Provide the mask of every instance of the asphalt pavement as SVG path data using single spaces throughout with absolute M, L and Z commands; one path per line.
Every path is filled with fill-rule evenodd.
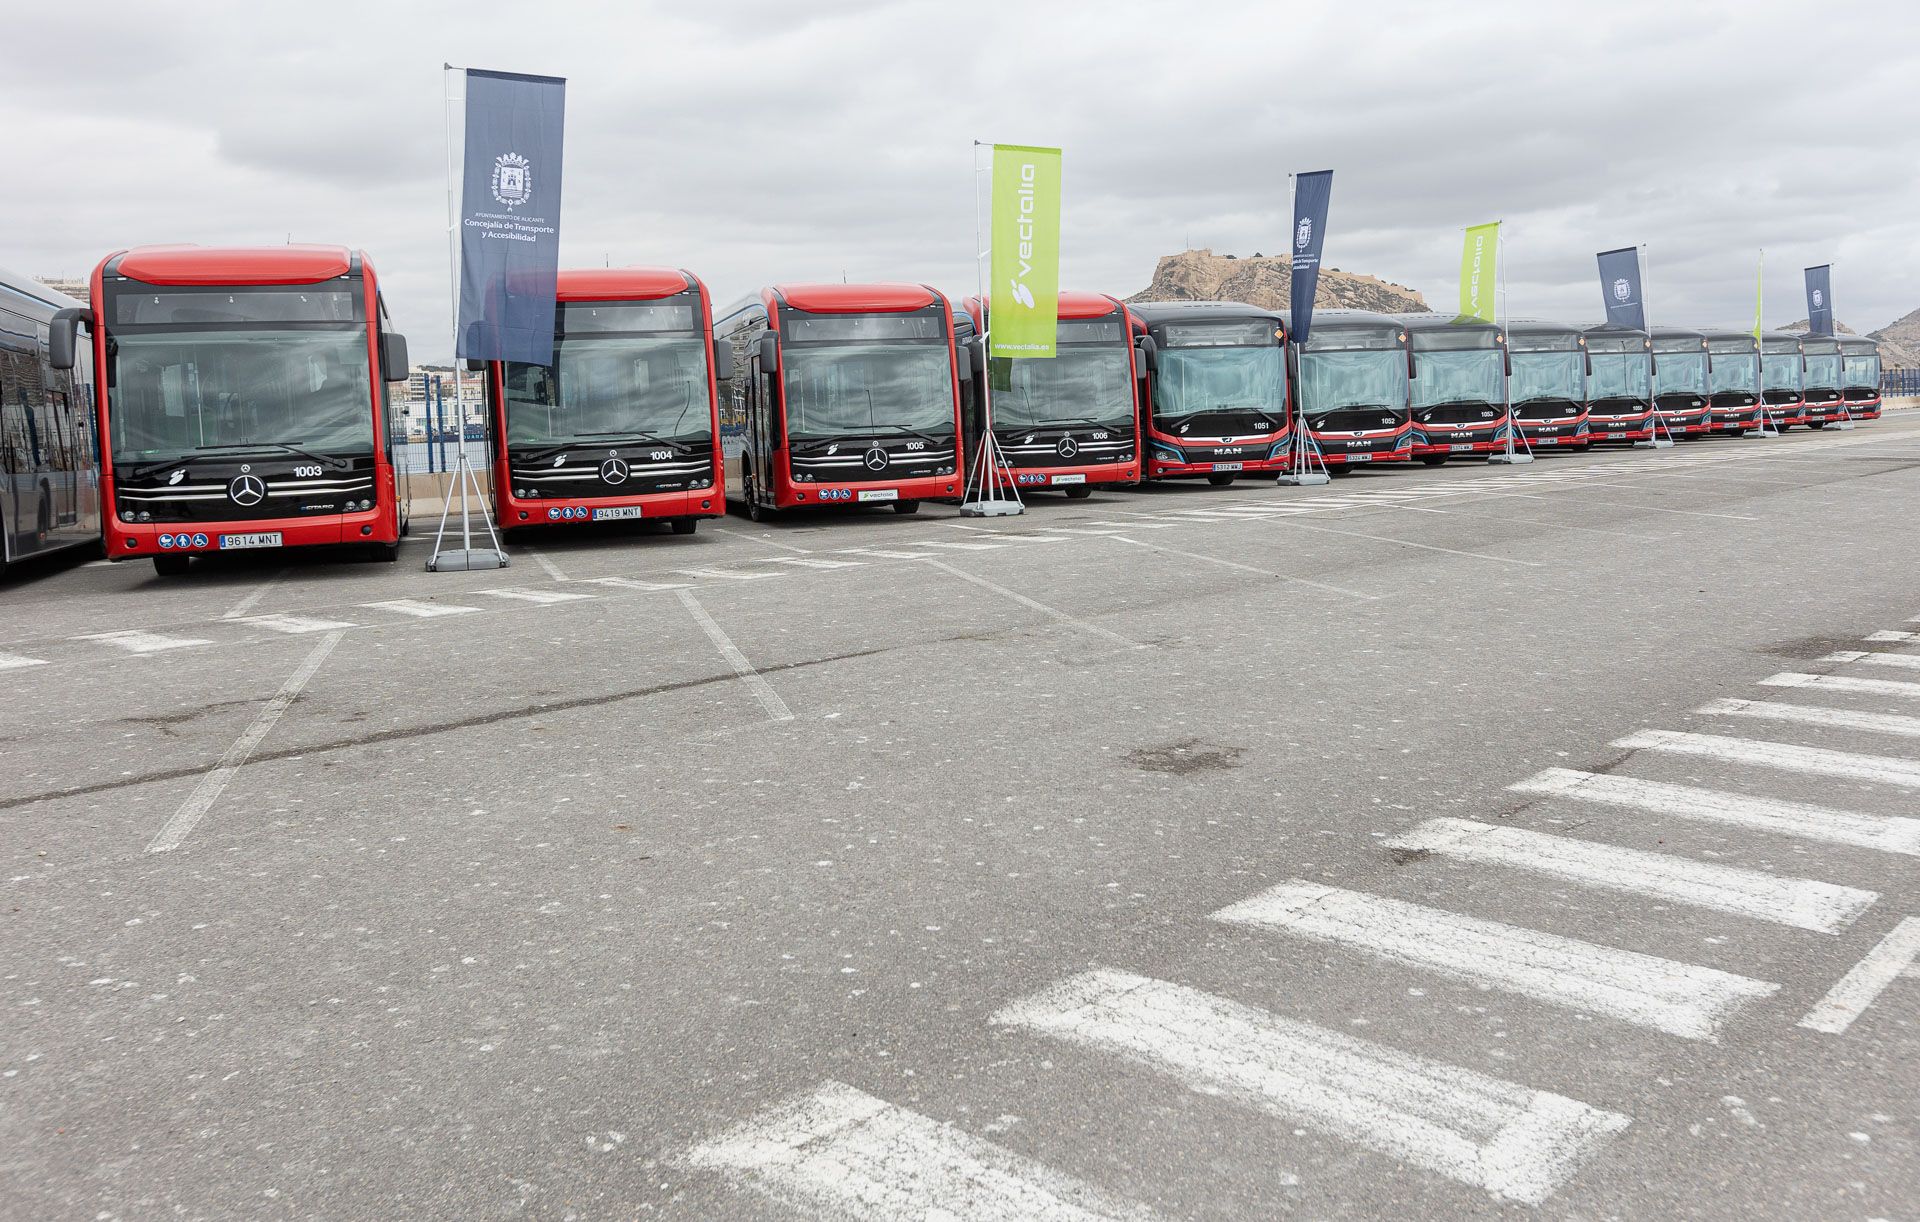
M 9 1218 L 582 1218 L 1915 1217 L 1920 1203 L 1920 591 L 1912 555 L 1920 503 L 1920 419 L 1901 414 L 1857 429 L 1543 458 L 1530 466 L 1361 471 L 1322 488 L 1167 486 L 1070 501 L 1038 494 L 1018 519 L 847 510 L 704 523 L 696 534 L 558 527 L 515 540 L 508 570 L 430 575 L 418 533 L 396 563 L 254 554 L 164 580 L 144 564 L 47 564 L 4 582 L 5 773 L 0 776 L 0 1215 Z

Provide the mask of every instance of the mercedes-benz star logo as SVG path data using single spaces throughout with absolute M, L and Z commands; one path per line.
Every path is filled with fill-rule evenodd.
M 621 484 L 628 478 L 629 472 L 628 464 L 623 460 L 616 458 L 610 458 L 601 463 L 600 474 L 603 481 L 609 484 Z
M 1056 450 L 1059 456 L 1064 459 L 1072 459 L 1078 452 L 1078 444 L 1070 435 L 1061 439 L 1056 446 Z
M 865 452 L 863 459 L 864 465 L 869 469 L 876 472 L 883 471 L 889 466 L 889 457 L 886 450 L 878 446 L 874 446 Z
M 236 504 L 243 507 L 252 507 L 262 502 L 266 494 L 266 485 L 259 477 L 249 474 L 244 474 L 233 479 L 229 484 L 228 493 L 231 500 Z

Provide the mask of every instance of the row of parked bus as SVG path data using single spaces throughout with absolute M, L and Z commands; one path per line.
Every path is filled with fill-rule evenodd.
M 494 509 L 502 527 L 661 518 L 682 534 L 736 502 L 753 518 L 793 507 L 888 504 L 901 513 L 962 496 L 989 417 L 1012 484 L 1083 498 L 1097 485 L 1198 477 L 1216 484 L 1288 471 L 1303 440 L 1331 469 L 1489 454 L 1515 440 L 1539 450 L 1726 433 L 1878 416 L 1879 359 L 1872 341 L 1843 336 L 1573 326 L 1320 310 L 1307 343 L 1292 343 L 1288 314 L 1229 302 L 1129 304 L 1099 293 L 1061 292 L 1055 358 L 1005 361 L 985 357 L 990 304 L 917 285 L 780 285 L 716 310 L 698 276 L 677 269 L 643 268 L 561 272 L 552 365 L 491 362 L 483 367 Z M 408 525 L 407 426 L 388 389 L 409 374 L 405 340 L 391 330 L 376 271 L 362 252 L 323 246 L 222 249 L 172 245 L 115 252 L 96 267 L 85 304 L 11 276 L 0 283 L 0 436 L 9 478 L 1 505 L 7 558 L 102 536 L 111 559 L 150 558 L 161 573 L 180 573 L 202 552 L 351 544 L 391 560 Z

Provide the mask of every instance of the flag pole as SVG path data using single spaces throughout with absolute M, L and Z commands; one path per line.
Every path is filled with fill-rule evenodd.
M 1522 437 L 1524 453 L 1517 452 L 1515 442 L 1518 426 L 1513 410 L 1512 391 L 1512 376 L 1509 372 L 1503 379 L 1506 427 L 1506 444 L 1504 453 L 1489 456 L 1488 465 L 1518 465 L 1534 462 L 1534 456 Z M 1498 282 L 1498 301 L 1499 327 L 1506 340 L 1506 361 L 1510 363 L 1514 356 L 1510 330 L 1510 308 L 1507 295 L 1506 258 L 1496 245 L 1496 271 Z M 1505 236 L 1502 231 L 1496 242 L 1504 242 Z M 1501 221 L 1501 231 L 1505 229 L 1504 219 Z
M 1756 308 L 1753 331 L 1756 347 L 1756 362 L 1758 374 L 1756 393 L 1760 408 L 1761 427 L 1752 434 L 1757 437 L 1779 437 L 1781 433 L 1766 399 L 1763 332 L 1764 296 L 1764 246 L 1758 253 L 1756 276 Z
M 976 241 L 976 283 L 982 323 L 975 340 L 981 347 L 983 367 L 974 385 L 981 415 L 981 439 L 976 464 L 963 483 L 962 515 L 971 517 L 1010 516 L 1022 514 L 1025 508 L 1011 477 L 1002 470 L 1003 457 L 994 434 L 991 401 L 991 314 L 986 283 L 986 269 L 993 248 L 982 222 L 980 149 L 984 142 L 973 140 Z
M 1288 470 L 1276 476 L 1276 484 L 1284 486 L 1317 486 L 1331 483 L 1331 476 L 1317 443 L 1309 434 L 1303 405 L 1298 399 L 1299 389 L 1295 378 L 1289 376 L 1287 383 L 1289 397 L 1293 399 L 1291 424 L 1294 431 L 1290 443 L 1290 458 Z M 1289 235 L 1286 249 L 1291 249 L 1293 218 L 1295 214 L 1296 174 L 1290 172 L 1288 176 L 1289 196 Z M 1287 344 L 1291 348 L 1295 342 L 1291 319 L 1288 328 Z M 1289 259 L 1289 286 L 1291 291 L 1293 270 Z M 1303 364 L 1305 354 L 1301 350 L 1296 365 Z M 1320 469 L 1316 472 L 1311 469 L 1316 461 Z
M 1649 314 L 1650 256 L 1646 254 L 1647 244 L 1639 244 L 1638 251 L 1641 272 L 1643 321 L 1646 325 L 1649 338 L 1649 394 L 1652 405 L 1654 425 L 1651 438 L 1646 444 L 1652 448 L 1672 448 L 1676 443 L 1670 427 L 1666 422 L 1659 406 L 1657 392 L 1655 388 L 1657 353 L 1651 346 L 1652 323 Z M 1658 434 L 1663 430 L 1667 433 L 1664 439 Z
M 443 108 L 445 112 L 450 291 L 450 331 L 453 338 L 452 373 L 456 398 L 456 423 L 460 436 L 460 453 L 465 453 L 465 423 L 464 380 L 461 376 L 459 349 L 459 328 L 460 276 L 458 206 L 456 197 L 458 178 L 455 166 L 454 97 L 450 90 L 451 74 L 461 70 L 443 61 Z M 428 439 L 432 444 L 432 424 L 429 420 Z

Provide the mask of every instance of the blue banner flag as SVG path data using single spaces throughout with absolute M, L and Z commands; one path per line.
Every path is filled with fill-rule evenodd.
M 1809 329 L 1811 334 L 1834 335 L 1834 324 L 1832 304 L 1830 265 L 1805 268 L 1805 276 Z
M 467 69 L 462 201 L 459 223 L 460 266 L 456 356 L 548 365 L 552 362 L 560 211 L 565 79 Z
M 1291 286 L 1291 341 L 1297 343 L 1305 343 L 1309 334 L 1330 200 L 1332 170 L 1326 170 L 1296 175 Z
M 1643 331 L 1647 329 L 1640 258 L 1638 247 L 1629 247 L 1598 253 L 1597 260 L 1607 324 Z

